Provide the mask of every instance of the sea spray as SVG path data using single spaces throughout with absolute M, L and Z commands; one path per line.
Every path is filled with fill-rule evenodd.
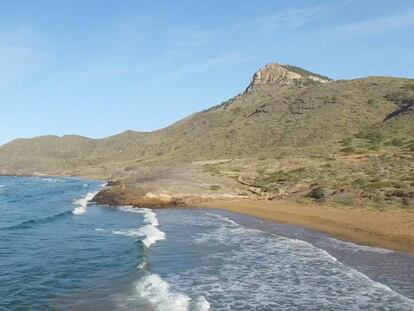
M 79 205 L 71 212 L 75 215 L 80 215 L 85 213 L 86 211 L 86 209 L 91 200 L 95 197 L 98 192 L 90 192 L 85 195 L 85 196 L 78 199 L 74 200 L 74 204 Z

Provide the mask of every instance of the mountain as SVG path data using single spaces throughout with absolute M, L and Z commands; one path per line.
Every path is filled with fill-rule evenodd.
M 244 92 L 221 104 L 204 111 L 194 114 L 163 129 L 149 133 L 129 131 L 103 139 L 93 139 L 77 136 L 46 136 L 28 139 L 18 139 L 0 147 L 0 174 L 57 174 L 103 176 L 113 175 L 114 171 L 130 171 L 142 165 L 179 163 L 215 159 L 276 157 L 288 154 L 326 154 L 338 152 L 344 148 L 344 141 L 358 140 L 367 142 L 376 141 L 367 149 L 399 138 L 402 142 L 400 148 L 411 148 L 409 137 L 414 137 L 414 80 L 388 77 L 373 77 L 351 80 L 334 80 L 298 67 L 273 63 L 267 65 L 254 74 L 251 82 Z

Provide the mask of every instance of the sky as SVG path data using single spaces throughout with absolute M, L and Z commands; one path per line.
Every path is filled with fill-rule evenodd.
M 373 75 L 382 75 L 414 78 L 414 0 L 254 0 L 121 0 L 0 0 L 0 145 L 18 137 L 30 137 L 48 134 L 58 135 L 75 134 L 98 138 L 116 134 L 125 130 L 150 131 L 162 128 L 192 113 L 214 106 L 242 92 L 249 82 L 253 73 L 266 64 L 276 62 L 294 65 L 337 79 L 348 79 Z

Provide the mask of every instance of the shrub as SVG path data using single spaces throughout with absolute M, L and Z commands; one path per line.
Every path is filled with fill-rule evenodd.
M 369 99 L 367 103 L 368 103 L 368 105 L 372 106 L 376 106 L 376 100 L 374 99 Z
M 349 146 L 347 147 L 346 147 L 340 150 L 341 152 L 348 153 L 356 153 L 357 151 L 354 147 L 350 146 Z
M 404 85 L 401 87 L 401 88 L 405 90 L 412 91 L 414 92 L 414 83 L 408 83 Z
M 365 139 L 366 135 L 366 132 L 362 131 L 359 132 L 354 135 L 356 138 Z
M 350 138 L 346 138 L 341 141 L 342 144 L 346 146 L 350 146 L 352 142 L 352 138 L 348 137 Z
M 390 181 L 384 180 L 386 181 L 375 181 L 368 183 L 363 186 L 364 189 L 378 189 L 389 188 L 394 186 L 394 183 Z
M 312 189 L 308 195 L 310 197 L 318 201 L 320 201 L 324 199 L 325 197 L 325 191 L 322 187 L 319 187 Z
M 210 187 L 209 185 L 209 190 L 216 191 L 222 188 L 221 187 L 220 185 L 211 185 Z
M 383 135 L 381 133 L 377 132 L 370 132 L 364 137 L 370 141 L 370 143 L 376 144 L 380 143 L 383 139 Z
M 358 178 L 352 182 L 352 185 L 355 186 L 361 186 L 365 184 L 366 182 L 366 180 L 362 178 Z
M 398 91 L 396 92 L 390 93 L 385 95 L 384 98 L 387 100 L 396 104 L 400 103 L 405 96 L 406 94 L 407 93 L 402 91 Z
M 404 144 L 404 139 L 402 138 L 396 138 L 398 137 L 394 138 L 391 141 L 391 143 L 393 146 L 400 147 Z
M 286 182 L 290 180 L 291 178 L 291 176 L 287 173 L 282 170 L 281 171 L 275 172 L 269 175 L 264 181 L 266 183 L 282 182 Z
M 371 144 L 372 143 L 377 144 L 381 142 L 382 141 L 384 137 L 383 136 L 380 132 L 370 131 L 368 131 L 364 130 L 366 131 L 361 131 L 356 134 L 355 135 L 356 138 L 365 139 L 369 140 Z

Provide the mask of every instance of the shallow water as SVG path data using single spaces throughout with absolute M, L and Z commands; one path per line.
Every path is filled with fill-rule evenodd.
M 201 310 L 413 310 L 414 306 L 414 257 L 377 248 L 371 248 L 337 240 L 320 233 L 293 226 L 272 223 L 224 211 L 212 210 L 165 209 L 156 211 L 126 207 L 117 208 L 88 204 L 88 200 L 103 186 L 99 182 L 75 179 L 51 179 L 0 177 L 0 310 L 7 310 Z

